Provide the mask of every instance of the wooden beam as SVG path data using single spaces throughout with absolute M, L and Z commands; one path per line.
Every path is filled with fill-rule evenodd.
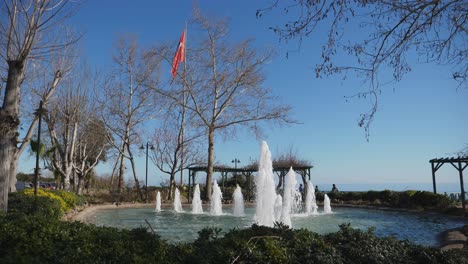
M 468 166 L 468 162 L 466 162 L 462 169 L 462 171 Z
M 445 162 L 440 162 L 438 163 L 437 164 L 435 170 L 436 171 L 440 169 L 444 163 Z
M 433 186 L 433 191 L 435 195 L 437 193 L 436 186 L 435 172 L 436 172 L 434 165 L 434 163 L 431 163 L 432 174 Z
M 463 210 L 465 210 L 465 193 L 463 179 L 463 171 L 461 162 L 458 162 L 459 170 L 460 184 L 461 188 L 462 204 Z
M 189 179 L 188 183 L 189 187 L 188 198 L 188 203 L 190 203 L 191 189 L 191 175 L 192 171 L 193 170 L 189 169 L 189 175 L 188 179 L 189 177 L 188 181 Z

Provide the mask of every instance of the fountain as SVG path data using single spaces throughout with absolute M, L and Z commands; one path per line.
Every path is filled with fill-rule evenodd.
M 156 194 L 156 201 L 155 210 L 156 212 L 160 212 L 161 210 L 161 196 L 159 191 L 157 191 Z
M 277 194 L 274 207 L 274 217 L 276 222 L 280 222 L 281 221 L 282 205 L 283 207 L 282 196 L 279 194 Z
M 301 192 L 293 188 L 292 191 L 292 202 L 290 208 L 291 208 L 290 211 L 292 214 L 299 214 L 303 212 L 303 197 Z M 294 174 L 295 176 L 295 172 L 293 170 Z
M 276 195 L 270 151 L 264 141 L 261 147 L 261 157 L 258 176 L 256 180 L 256 195 L 257 203 L 256 207 L 245 207 L 243 217 L 235 217 L 236 213 L 230 214 L 223 214 L 221 206 L 222 194 L 216 182 L 214 184 L 211 208 L 210 214 L 198 215 L 194 213 L 203 213 L 201 206 L 199 186 L 195 186 L 194 195 L 192 203 L 192 213 L 174 213 L 182 212 L 179 189 L 175 189 L 174 202 L 174 210 L 165 210 L 160 213 L 155 213 L 153 208 L 119 208 L 115 210 L 101 210 L 90 216 L 89 221 L 96 224 L 121 228 L 137 228 L 148 223 L 143 222 L 148 220 L 158 234 L 163 238 L 173 242 L 190 241 L 197 239 L 197 232 L 208 226 L 216 226 L 226 230 L 250 226 L 254 223 L 271 226 L 282 219 L 282 212 L 290 213 L 289 220 L 295 228 L 305 228 L 321 234 L 325 234 L 338 231 L 339 225 L 345 222 L 362 228 L 375 227 L 378 235 L 390 235 L 428 245 L 437 245 L 436 234 L 451 227 L 466 224 L 463 220 L 448 218 L 419 217 L 414 215 L 397 212 L 359 209 L 353 208 L 338 208 L 332 212 L 329 197 L 325 194 L 324 205 L 324 211 L 327 215 L 320 213 L 321 217 L 315 217 L 317 209 L 312 182 L 308 182 L 305 203 L 300 215 L 294 214 L 294 205 L 297 200 L 292 197 L 299 197 L 295 184 L 289 181 L 289 177 L 285 184 L 290 191 L 285 192 L 285 202 L 280 194 Z M 160 200 L 159 192 L 156 196 L 156 211 Z M 405 221 L 405 228 L 401 227 L 401 221 Z M 293 206 L 288 210 L 288 203 Z M 147 217 L 153 213 L 155 217 Z M 222 219 L 216 215 L 222 214 Z
M 316 215 L 317 213 L 317 207 L 315 193 L 314 187 L 311 181 L 309 179 L 308 184 L 306 198 L 306 212 L 304 212 L 308 215 L 312 214 Z
M 275 219 L 274 214 L 274 209 L 276 197 L 275 187 L 271 154 L 267 144 L 264 140 L 261 145 L 261 154 L 259 164 L 259 169 L 258 174 L 255 180 L 256 186 L 256 209 L 255 220 L 257 224 L 262 225 L 273 227 Z
M 210 214 L 213 215 L 222 215 L 222 193 L 218 185 L 216 180 L 214 180 L 213 186 L 213 190 L 211 199 L 210 208 Z
M 199 186 L 200 185 L 196 184 L 193 196 L 192 205 L 192 214 L 201 214 L 203 213 L 202 202 L 200 196 L 200 191 Z
M 181 201 L 179 189 L 177 188 L 175 189 L 174 200 L 174 204 L 173 202 L 174 207 L 174 211 L 177 212 L 183 212 Z
M 234 205 L 233 212 L 234 216 L 244 216 L 244 202 L 242 193 L 241 189 L 239 185 L 238 184 L 233 194 Z
M 296 179 L 296 175 L 292 168 L 293 167 L 291 167 L 285 178 L 285 187 L 283 197 L 283 208 L 281 218 L 281 222 L 288 226 L 292 227 L 290 214 L 291 216 L 291 211 L 292 207 L 295 202 L 296 198 L 296 192 L 295 187 L 297 183 Z
M 325 194 L 324 197 L 324 212 L 325 214 L 329 214 L 332 213 L 331 205 L 330 204 L 330 200 L 327 194 Z

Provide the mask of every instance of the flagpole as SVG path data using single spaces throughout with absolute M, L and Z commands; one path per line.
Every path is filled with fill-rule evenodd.
M 187 81 L 186 78 L 186 72 L 187 66 L 186 68 L 187 62 L 186 58 L 187 44 L 187 24 L 185 21 L 185 40 L 184 47 L 185 51 L 184 52 L 184 68 L 183 79 L 184 77 L 182 84 L 183 84 L 182 95 L 182 110 L 181 131 L 181 160 L 180 181 L 180 185 L 183 186 L 183 182 L 184 178 L 183 174 L 184 160 L 185 153 L 184 152 L 184 132 L 185 114 L 186 110 L 185 101 L 185 86 Z

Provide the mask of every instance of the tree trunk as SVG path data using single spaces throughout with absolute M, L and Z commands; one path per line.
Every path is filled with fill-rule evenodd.
M 211 201 L 212 183 L 213 172 L 214 160 L 214 134 L 215 130 L 213 126 L 212 125 L 209 129 L 208 140 L 208 157 L 206 185 L 206 190 L 205 197 L 207 201 Z
M 119 163 L 120 157 L 120 153 L 116 159 L 112 172 L 110 181 L 110 185 L 109 190 L 114 190 L 114 182 L 115 174 Z
M 120 163 L 119 174 L 118 183 L 118 187 L 117 189 L 118 193 L 121 193 L 123 189 L 124 183 L 125 164 L 125 159 L 124 155 L 125 151 L 125 143 L 124 143 L 122 148 L 122 152 L 120 155 Z
M 7 135 L 0 135 L 0 205 L 3 211 L 7 213 L 8 205 L 8 197 L 11 174 L 16 172 L 10 169 L 11 167 L 12 159 L 14 158 L 15 146 L 11 143 L 15 141 L 15 136 L 9 134 Z
M 134 160 L 133 155 L 130 149 L 130 145 L 127 145 L 127 151 L 128 151 L 132 168 L 132 172 L 134 177 L 135 185 L 137 191 L 139 196 L 140 196 L 141 201 L 145 200 L 144 199 L 143 194 L 141 190 L 138 178 L 136 173 L 136 169 Z
M 0 108 L 0 206 L 3 211 L 6 212 L 8 208 L 8 194 L 10 187 L 10 179 L 15 178 L 16 176 L 16 166 L 12 166 L 16 159 L 18 132 L 18 127 L 20 123 L 19 116 L 20 85 L 24 79 L 24 64 L 20 61 L 8 61 L 8 73 L 3 104 L 2 108 Z
M 81 195 L 82 193 L 83 178 L 83 174 L 81 173 L 76 173 L 76 176 L 78 179 L 76 190 L 76 194 Z
M 15 172 L 10 174 L 10 179 L 9 186 L 10 184 L 9 192 L 16 192 L 16 185 L 17 179 L 16 175 L 18 164 L 19 156 L 18 152 L 17 152 L 10 165 L 10 171 Z
M 64 185 L 63 187 L 65 191 L 70 191 L 71 182 L 71 178 L 70 176 L 72 172 L 72 167 L 65 162 L 64 161 L 63 167 L 63 171 L 65 172 L 63 176 L 64 180 Z
M 176 173 L 173 166 L 170 175 L 169 188 L 169 192 L 167 198 L 168 200 L 172 200 L 173 194 L 175 190 L 176 185 L 175 178 Z

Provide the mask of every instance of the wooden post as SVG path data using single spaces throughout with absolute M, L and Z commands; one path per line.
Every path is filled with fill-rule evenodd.
M 189 177 L 188 182 L 189 187 L 188 198 L 188 203 L 190 203 L 191 187 L 191 174 L 192 172 L 189 168 L 189 175 L 188 179 Z
M 458 162 L 458 168 L 460 180 L 461 189 L 462 205 L 464 211 L 465 209 L 465 193 L 463 179 L 463 170 L 461 162 Z
M 247 186 L 247 199 L 250 203 L 251 199 L 251 192 L 252 186 L 251 181 L 252 172 L 246 172 Z
M 431 162 L 432 173 L 433 185 L 433 189 L 435 195 L 437 193 L 436 188 L 435 172 L 434 164 L 435 163 Z

